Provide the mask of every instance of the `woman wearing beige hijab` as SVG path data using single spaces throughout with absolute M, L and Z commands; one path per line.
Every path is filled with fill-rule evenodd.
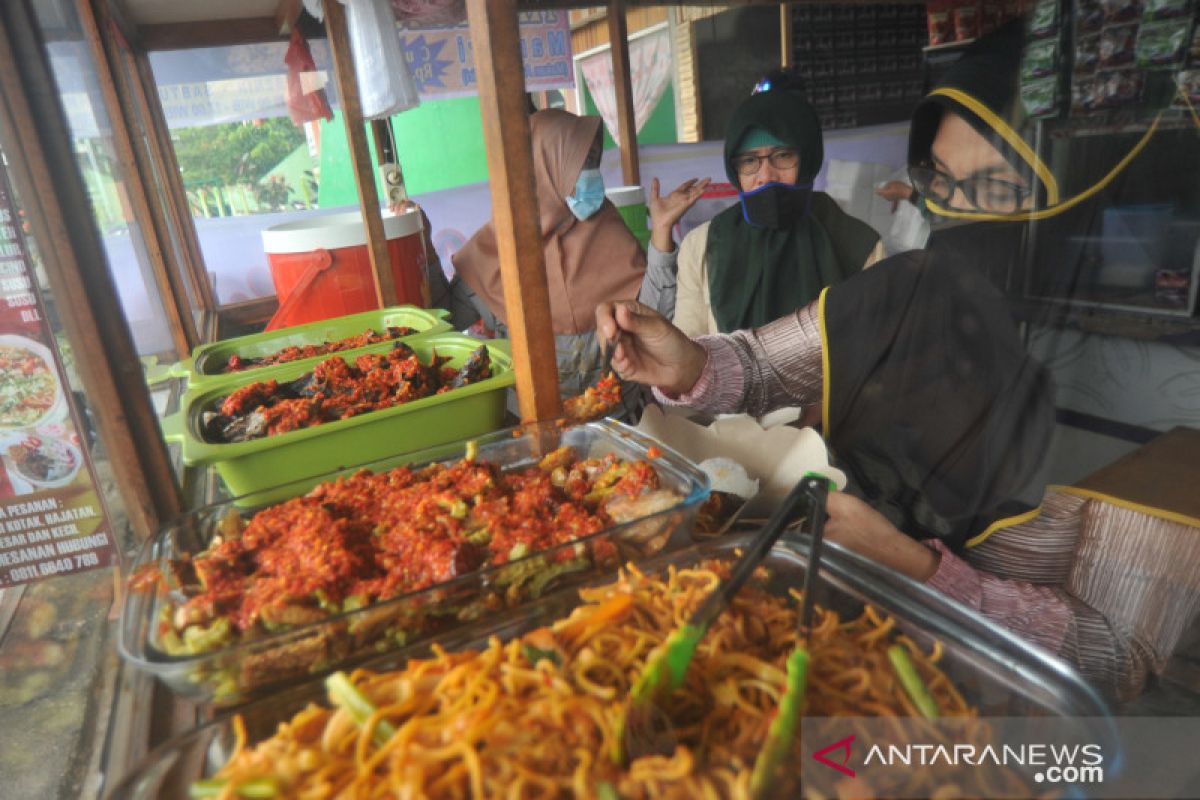
M 594 307 L 603 300 L 639 298 L 647 257 L 613 205 L 605 199 L 599 168 L 602 153 L 601 118 L 575 115 L 561 110 L 542 110 L 530 117 L 534 169 L 544 258 L 557 351 L 560 387 L 564 397 L 578 394 L 600 377 L 601 355 L 595 332 Z M 442 296 L 444 305 L 454 310 L 454 324 L 464 327 L 482 316 L 485 326 L 506 337 L 507 324 L 494 223 L 489 220 L 452 258 L 456 275 L 445 292 L 433 287 L 435 297 Z M 462 310 L 473 307 L 475 318 L 467 319 Z M 660 304 L 643 293 L 641 299 L 655 306 Z M 660 302 L 673 304 L 673 294 Z

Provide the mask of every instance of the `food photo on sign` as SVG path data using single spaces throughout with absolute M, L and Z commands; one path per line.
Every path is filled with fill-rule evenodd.
M 32 428 L 56 418 L 65 410 L 63 392 L 54 368 L 54 359 L 46 346 L 27 337 L 14 335 L 0 335 L 0 429 L 10 430 Z

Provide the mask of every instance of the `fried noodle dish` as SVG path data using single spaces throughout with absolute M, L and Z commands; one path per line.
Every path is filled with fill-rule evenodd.
M 415 328 L 404 326 L 387 326 L 383 334 L 369 328 L 362 334 L 319 344 L 291 345 L 269 354 L 257 357 L 231 355 L 221 369 L 221 373 L 232 373 L 250 369 L 315 357 L 397 339 L 412 335 L 418 332 Z
M 729 562 L 712 560 L 656 577 L 627 568 L 614 584 L 580 591 L 582 604 L 565 618 L 506 643 L 493 637 L 483 650 L 452 653 L 436 648 L 433 658 L 410 661 L 402 671 L 337 673 L 328 680 L 330 707 L 310 704 L 258 745 L 248 746 L 241 726 L 235 751 L 216 776 L 194 786 L 228 799 L 253 788 L 264 796 L 304 798 L 498 797 L 519 798 L 749 798 L 751 771 L 785 687 L 785 660 L 798 643 L 796 596 L 777 596 L 752 585 L 743 590 L 699 644 L 683 687 L 667 701 L 670 741 L 621 765 L 626 699 L 647 658 L 729 573 Z M 893 621 L 868 606 L 860 616 L 845 620 L 829 609 L 819 609 L 811 641 L 806 714 L 817 716 L 918 716 L 889 663 L 888 647 L 904 647 L 943 717 L 976 714 L 937 665 L 941 647 L 928 654 L 893 628 Z M 793 776 L 777 787 L 779 797 L 794 797 L 799 793 Z M 802 759 L 798 748 L 792 753 L 793 771 Z

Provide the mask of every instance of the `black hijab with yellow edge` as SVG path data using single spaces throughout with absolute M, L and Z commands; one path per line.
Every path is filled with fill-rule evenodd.
M 1019 21 L 979 40 L 917 108 L 910 131 L 909 165 L 925 165 L 944 114 L 956 113 L 974 127 L 1033 188 L 1031 208 L 1007 216 L 926 205 L 944 224 L 936 225 L 925 249 L 895 256 L 825 291 L 819 304 L 824 352 L 824 434 L 839 465 L 850 475 L 853 488 L 902 530 L 918 538 L 938 537 L 954 549 L 977 543 L 994 530 L 1020 520 L 1041 492 L 1039 470 L 1050 447 L 1055 418 L 1054 391 L 1049 371 L 1028 353 L 1009 298 L 1023 296 L 1025 278 L 1056 269 L 1073 286 L 1086 261 L 1068 252 L 1071 242 L 1098 231 L 1105 207 L 1119 205 L 1124 190 L 1140 188 L 1124 169 L 1146 148 L 1155 133 L 1154 108 L 1147 109 L 1147 132 L 1136 137 L 1055 137 L 1024 115 L 1018 91 L 1023 29 Z M 1021 321 L 1038 324 L 1025 308 Z
M 844 213 L 825 193 L 813 192 L 809 208 L 785 228 L 759 228 L 747 223 L 740 203 L 717 215 L 710 224 L 706 247 L 707 274 L 713 313 L 719 331 L 726 332 L 763 325 L 815 300 L 822 289 L 860 271 L 880 237 L 870 226 Z M 823 142 L 817 113 L 799 93 L 780 89 L 750 96 L 735 110 L 726 133 L 724 156 L 728 178 L 737 187 L 740 179 L 731 163 L 746 133 L 759 127 L 801 154 L 797 184 L 811 183 L 823 164 Z
M 1007 260 L 1018 257 L 1027 225 L 1019 221 L 974 223 L 936 232 L 926 249 L 894 256 L 825 291 L 819 304 L 824 348 L 824 433 L 838 464 L 850 474 L 852 487 L 899 528 L 915 538 L 939 538 L 956 550 L 994 521 L 1027 509 L 1018 500 L 1036 477 L 1054 426 L 1053 386 L 1048 371 L 1028 354 L 1003 289 Z M 965 59 L 947 76 L 960 94 L 934 94 L 918 108 L 910 136 L 910 153 L 917 164 L 928 154 L 941 114 L 953 103 L 955 112 L 973 105 L 977 122 L 1006 118 L 1016 97 L 1019 45 L 1015 59 L 1005 50 L 976 62 Z M 995 129 L 985 138 L 1014 159 L 1025 139 L 1013 141 Z M 968 96 L 974 99 L 967 106 L 957 101 Z

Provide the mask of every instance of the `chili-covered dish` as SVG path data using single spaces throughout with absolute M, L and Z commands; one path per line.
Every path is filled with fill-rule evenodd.
M 274 379 L 247 384 L 234 390 L 220 401 L 218 410 L 204 412 L 202 419 L 204 437 L 210 443 L 232 443 L 272 436 L 396 406 L 485 380 L 493 374 L 487 346 L 477 348 L 459 370 L 444 366 L 450 359 L 437 355 L 436 348 L 426 363 L 404 342 L 397 342 L 389 352 L 357 355 L 352 364 L 337 355 L 324 360 L 296 379 L 281 383 Z
M 382 332 L 369 328 L 360 334 L 326 342 L 285 346 L 271 353 L 256 357 L 232 354 L 221 369 L 221 373 L 233 373 L 245 370 L 316 357 L 406 337 L 418 333 L 417 329 L 409 326 L 386 326 Z

